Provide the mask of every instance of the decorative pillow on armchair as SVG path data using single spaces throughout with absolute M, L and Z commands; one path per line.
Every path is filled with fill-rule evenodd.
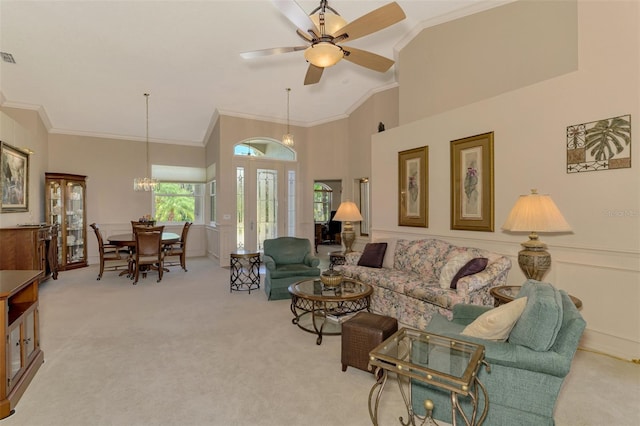
M 508 338 L 511 331 L 525 309 L 527 302 L 527 297 L 523 297 L 490 310 L 477 317 L 472 323 L 465 327 L 461 334 L 467 336 L 480 338 L 488 340 L 504 341 Z
M 384 258 L 387 246 L 387 243 L 367 243 L 359 260 L 358 261 L 358 266 L 365 266 L 375 268 L 381 268 L 383 263 Z

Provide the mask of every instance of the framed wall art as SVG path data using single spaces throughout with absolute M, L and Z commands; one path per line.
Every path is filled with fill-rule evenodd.
M 13 212 L 24 212 L 28 211 L 28 197 L 29 153 L 0 141 L 1 160 L 0 158 L 0 184 L 2 196 L 0 212 L 4 213 Z
M 611 170 L 631 167 L 631 115 L 627 115 L 586 123 L 567 126 L 567 173 L 578 173 L 590 171 Z
M 451 229 L 494 232 L 494 179 L 493 146 L 494 132 L 485 133 L 457 140 L 451 141 L 450 146 L 451 174 Z
M 417 148 L 399 152 L 398 156 L 399 190 L 399 218 L 398 222 L 399 226 L 428 227 L 428 146 Z

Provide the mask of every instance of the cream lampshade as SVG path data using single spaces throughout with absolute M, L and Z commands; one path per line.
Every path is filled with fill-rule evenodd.
M 547 246 L 538 237 L 538 232 L 569 232 L 571 228 L 549 195 L 538 194 L 536 189 L 532 189 L 531 194 L 520 196 L 502 227 L 503 230 L 515 232 L 530 232 L 528 241 L 521 243 L 524 249 L 519 252 L 518 257 L 519 266 L 527 278 L 540 281 L 551 267 L 551 256 L 546 250 Z
M 343 201 L 340 205 L 333 219 L 336 221 L 344 222 L 343 230 L 341 234 L 342 239 L 345 245 L 345 253 L 353 252 L 352 245 L 355 239 L 355 233 L 353 229 L 352 222 L 362 221 L 363 219 L 356 204 L 351 201 Z

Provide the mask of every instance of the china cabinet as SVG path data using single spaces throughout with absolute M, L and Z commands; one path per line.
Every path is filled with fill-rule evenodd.
M 0 382 L 0 419 L 10 416 L 16 405 L 44 361 L 44 355 L 40 347 L 39 324 L 39 308 L 38 291 L 39 281 L 43 275 L 43 270 L 0 270 L 0 308 L 4 313 L 4 320 L 0 321 L 0 325 L 4 330 L 6 339 L 0 339 Z
M 58 265 L 59 270 L 67 270 L 87 266 L 86 231 L 86 176 L 70 174 L 46 172 L 45 176 L 46 198 L 45 202 L 46 208 L 46 219 L 48 224 L 57 224 L 59 228 L 57 245 Z

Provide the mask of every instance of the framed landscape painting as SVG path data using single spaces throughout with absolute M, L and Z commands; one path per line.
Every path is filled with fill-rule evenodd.
M 450 145 L 451 171 L 451 229 L 461 230 L 486 231 L 490 232 L 494 231 L 494 209 L 493 132 L 490 132 L 474 136 L 452 141 Z
M 398 156 L 399 184 L 399 226 L 428 227 L 428 187 L 427 183 L 428 173 L 428 146 L 417 148 L 399 152 Z
M 4 213 L 11 212 L 24 212 L 28 211 L 28 194 L 29 158 L 29 154 L 4 142 L 0 142 L 0 149 L 1 153 L 0 164 L 0 184 L 2 195 L 0 212 Z

